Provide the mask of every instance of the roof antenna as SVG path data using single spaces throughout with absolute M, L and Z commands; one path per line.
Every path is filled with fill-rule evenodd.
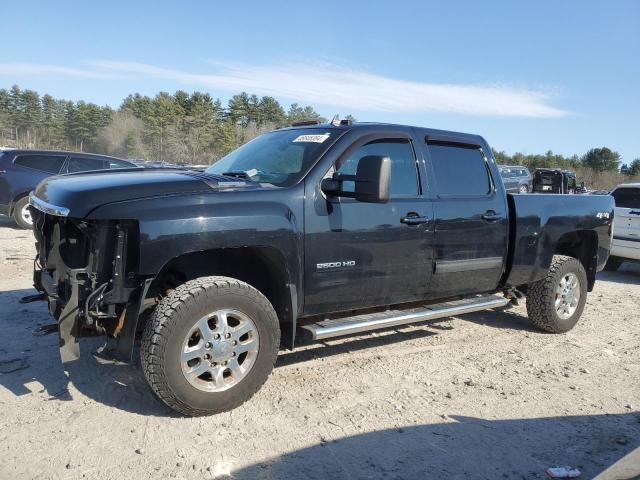
M 330 123 L 334 126 L 340 126 L 341 122 L 340 121 L 339 114 L 336 114 L 333 118 L 331 122 Z

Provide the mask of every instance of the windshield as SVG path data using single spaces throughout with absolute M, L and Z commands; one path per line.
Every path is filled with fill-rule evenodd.
M 278 186 L 289 186 L 298 182 L 319 157 L 335 140 L 341 131 L 336 129 L 306 128 L 302 129 L 276 131 L 261 135 L 230 153 L 206 169 L 207 173 L 231 175 L 246 178 L 252 181 L 268 183 Z

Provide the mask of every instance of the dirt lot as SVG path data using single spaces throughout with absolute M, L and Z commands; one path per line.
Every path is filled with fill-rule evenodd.
M 640 267 L 627 264 L 617 274 L 602 273 L 578 326 L 565 336 L 537 333 L 528 324 L 523 306 L 506 312 L 486 312 L 283 352 L 268 383 L 252 400 L 236 410 L 213 417 L 193 419 L 176 416 L 152 396 L 137 368 L 100 361 L 91 354 L 100 344 L 98 339 L 82 340 L 82 359 L 65 374 L 60 365 L 56 336 L 34 337 L 31 333 L 37 326 L 51 322 L 44 303 L 18 305 L 19 298 L 31 292 L 32 233 L 15 229 L 3 218 L 0 228 L 0 478 L 294 478 L 298 479 L 413 478 L 543 478 L 546 467 L 568 464 L 582 469 L 584 478 L 590 478 L 640 444 Z

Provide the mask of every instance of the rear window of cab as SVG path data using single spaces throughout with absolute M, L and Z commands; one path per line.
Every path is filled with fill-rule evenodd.
M 613 191 L 611 194 L 614 198 L 616 207 L 640 209 L 640 188 L 632 187 L 622 187 L 624 188 L 619 188 Z

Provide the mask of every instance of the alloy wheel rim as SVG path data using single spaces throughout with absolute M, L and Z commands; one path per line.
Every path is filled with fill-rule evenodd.
M 29 204 L 25 204 L 27 205 L 23 206 L 20 212 L 21 217 L 24 221 L 30 225 L 34 224 L 33 223 L 33 219 L 29 208 Z
M 190 384 L 201 391 L 210 392 L 218 392 L 226 390 L 236 385 L 245 378 L 254 366 L 259 348 L 259 338 L 257 328 L 252 319 L 243 313 L 233 309 L 219 309 L 201 318 L 192 326 L 183 342 L 180 354 L 180 362 L 183 375 Z
M 555 303 L 555 308 L 558 315 L 561 319 L 569 319 L 575 312 L 579 303 L 581 294 L 580 291 L 580 282 L 577 276 L 573 273 L 566 273 L 560 280 L 556 288 Z

